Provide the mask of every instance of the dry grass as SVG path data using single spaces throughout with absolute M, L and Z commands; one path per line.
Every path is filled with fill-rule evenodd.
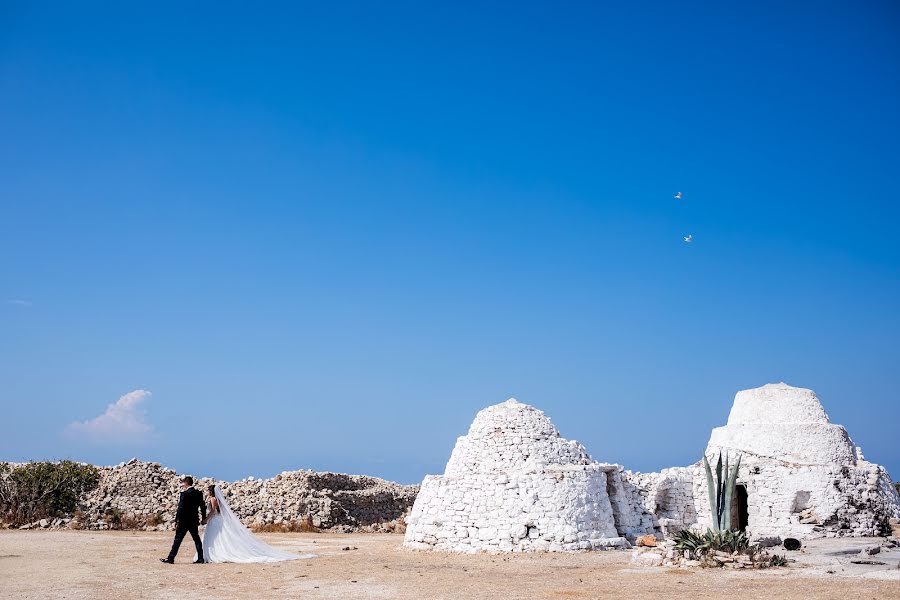
M 405 518 L 399 518 L 396 522 L 393 528 L 393 533 L 400 534 L 405 534 L 407 527 L 406 523 Z
M 144 520 L 140 519 L 134 515 L 129 513 L 124 513 L 116 508 L 108 510 L 105 514 L 104 517 L 110 528 L 116 530 L 130 530 L 141 529 L 144 525 Z
M 284 522 L 277 524 L 260 524 L 250 526 L 251 530 L 257 533 L 318 533 L 320 530 L 313 525 L 311 516 L 308 515 L 296 521 Z

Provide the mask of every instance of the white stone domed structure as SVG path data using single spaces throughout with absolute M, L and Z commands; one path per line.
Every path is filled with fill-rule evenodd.
M 844 427 L 830 423 L 829 418 L 813 390 L 793 387 L 780 382 L 737 393 L 726 425 L 713 430 L 709 443 L 709 450 L 732 449 L 763 457 L 772 457 L 784 461 L 802 464 L 856 464 L 856 450 Z
M 737 393 L 726 425 L 713 430 L 706 451 L 711 460 L 723 451 L 734 459 L 739 453 L 742 458 L 732 512 L 732 526 L 746 530 L 757 536 L 775 536 L 814 537 L 848 535 L 868 536 L 885 534 L 890 531 L 888 519 L 900 517 L 900 500 L 884 467 L 866 462 L 843 426 L 832 424 L 815 393 L 811 390 L 778 383 Z M 696 466 L 694 492 L 700 526 L 710 523 L 705 476 Z
M 672 467 L 657 473 L 632 473 L 619 466 L 595 462 L 580 443 L 564 439 L 543 412 L 513 399 L 479 411 L 466 436 L 459 437 L 443 476 L 426 476 L 407 522 L 405 547 L 466 552 L 487 551 L 563 551 L 623 546 L 640 534 L 669 535 L 685 527 L 705 530 L 711 523 L 705 472 L 699 463 L 685 467 Z M 842 425 L 832 424 L 814 391 L 779 383 L 737 392 L 726 425 L 713 429 L 705 453 L 713 462 L 721 452 L 741 460 L 732 507 L 732 528 L 744 530 L 754 537 L 797 537 L 874 536 L 891 534 L 891 520 L 900 518 L 900 498 L 884 467 L 866 461 Z
M 416 549 L 433 549 L 464 552 L 491 551 L 569 551 L 628 545 L 626 537 L 652 530 L 652 516 L 642 510 L 640 499 L 623 480 L 621 466 L 594 462 L 581 444 L 563 438 L 544 413 L 531 406 L 511 400 L 479 411 L 466 436 L 458 439 L 443 476 L 426 476 L 407 522 L 404 546 Z

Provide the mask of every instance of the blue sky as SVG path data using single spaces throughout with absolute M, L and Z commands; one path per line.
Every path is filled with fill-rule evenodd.
M 1 3 L 0 17 L 0 458 L 71 458 L 109 464 L 137 456 L 187 471 L 231 478 L 305 468 L 369 473 L 410 483 L 442 470 L 451 449 L 479 409 L 512 396 L 545 410 L 566 437 L 582 440 L 594 457 L 644 471 L 696 461 L 713 427 L 724 423 L 735 391 L 779 380 L 816 390 L 834 422 L 843 423 L 868 456 L 899 476 L 900 202 L 900 10 L 892 2 L 703 4 L 699 3 L 273 3 L 254 11 L 230 2 L 149 5 Z

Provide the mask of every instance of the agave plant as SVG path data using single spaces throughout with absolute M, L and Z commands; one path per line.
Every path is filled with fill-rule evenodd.
M 723 456 L 720 452 L 716 465 L 715 478 L 705 453 L 702 460 L 706 474 L 709 501 L 712 518 L 712 530 L 716 532 L 729 530 L 731 526 L 731 506 L 738 470 L 741 460 L 740 454 L 738 454 L 737 461 L 729 471 L 728 458 L 726 453 L 723 471 Z
M 699 556 L 707 552 L 724 551 L 729 553 L 736 552 L 743 554 L 753 554 L 755 547 L 751 547 L 749 539 L 745 533 L 727 530 L 721 531 L 714 531 L 710 529 L 702 533 L 698 533 L 687 530 L 683 530 L 674 536 L 675 550 L 688 550 Z
M 695 533 L 688 529 L 684 529 L 676 534 L 673 538 L 675 542 L 675 549 L 682 551 L 686 550 L 691 552 L 697 556 L 709 548 L 709 540 L 707 534 Z

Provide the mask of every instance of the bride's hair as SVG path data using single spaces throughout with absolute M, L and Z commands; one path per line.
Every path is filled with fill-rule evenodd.
M 208 493 L 214 497 L 215 495 L 215 485 L 209 485 L 208 488 Z

